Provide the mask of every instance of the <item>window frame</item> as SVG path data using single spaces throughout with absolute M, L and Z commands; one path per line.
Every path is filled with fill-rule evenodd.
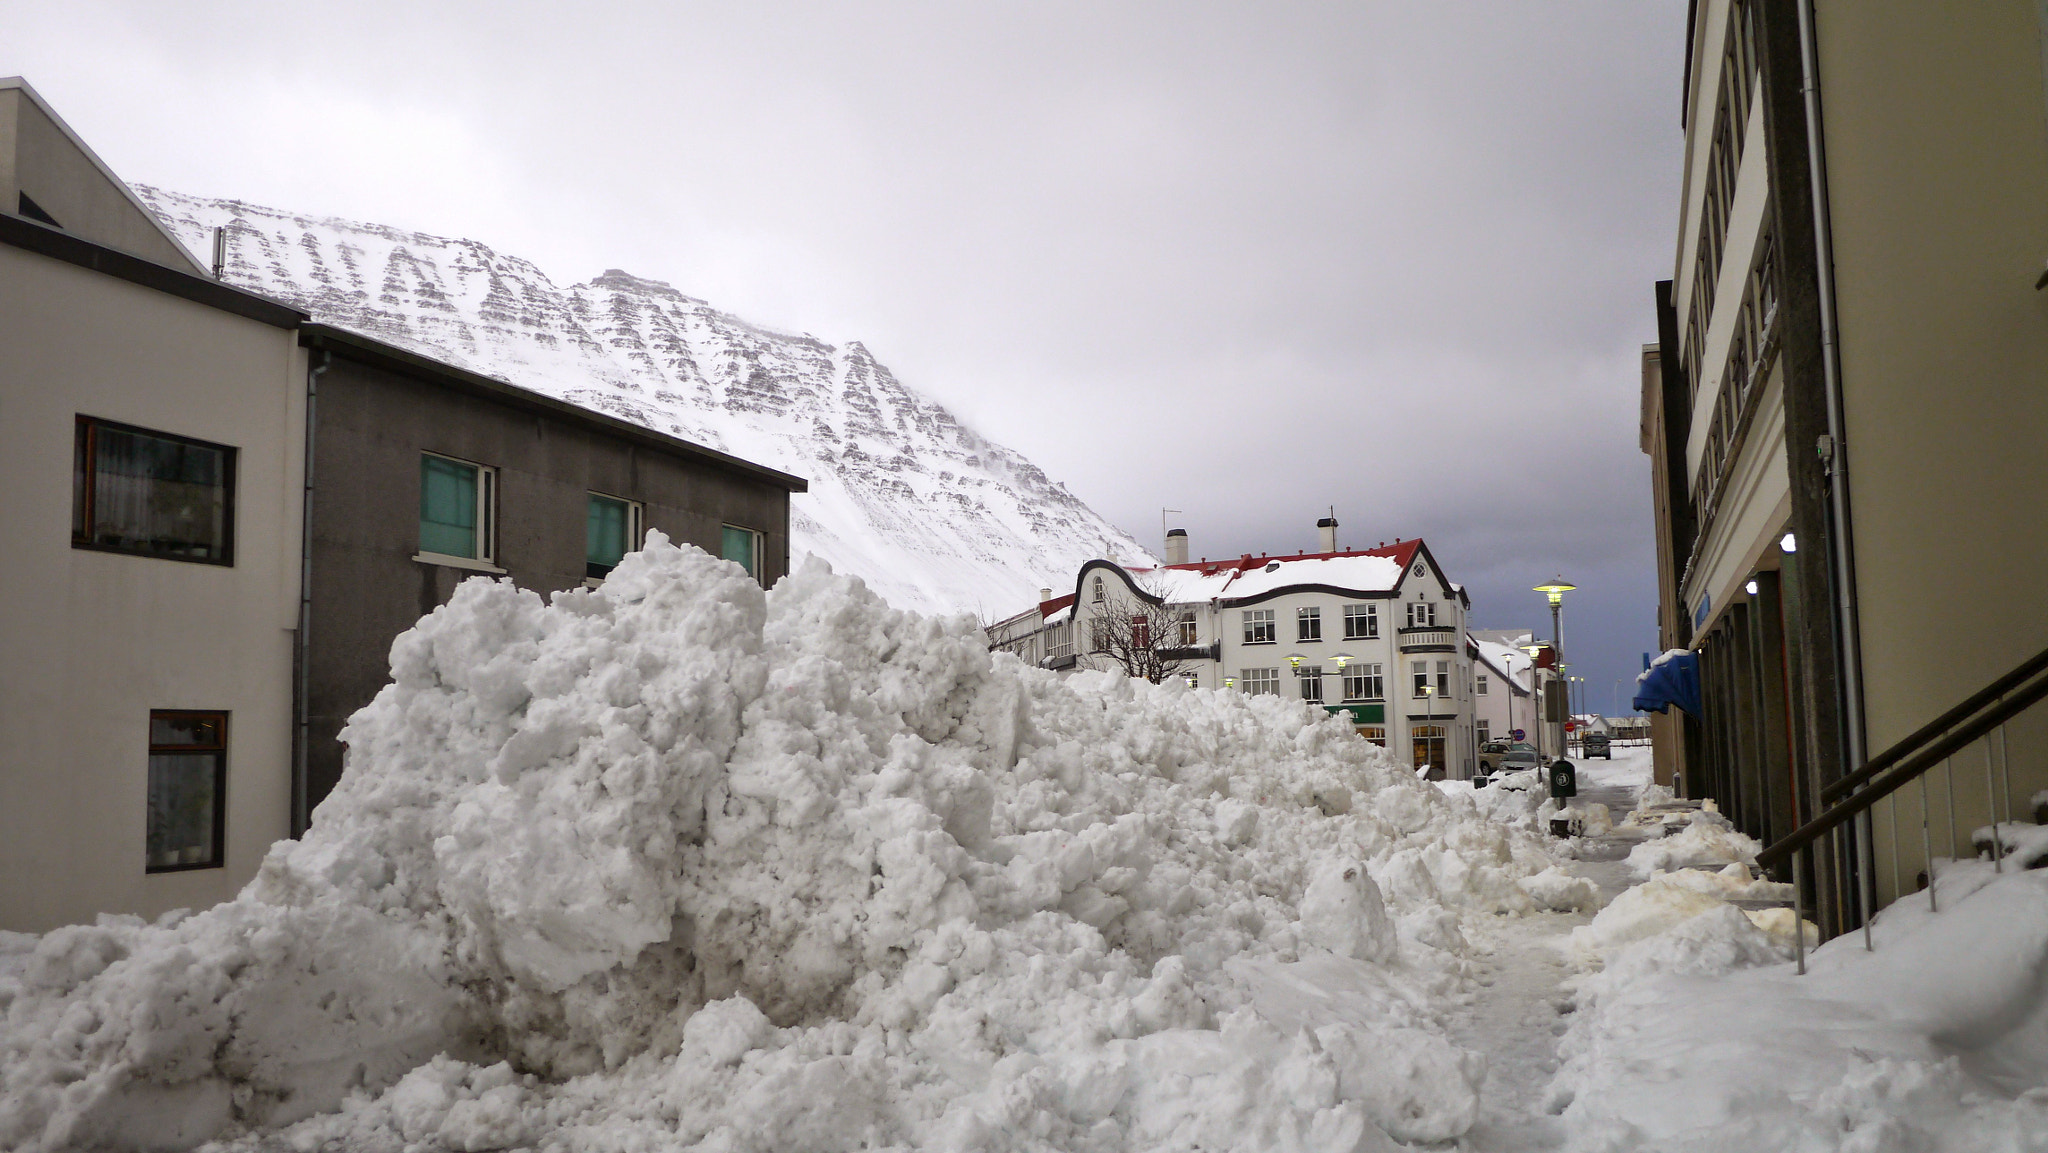
M 1376 601 L 1362 604 L 1349 604 L 1345 605 L 1344 628 L 1344 640 L 1378 639 L 1379 635 L 1379 626 Z
M 1324 673 L 1321 664 L 1303 664 L 1295 670 L 1300 699 L 1307 703 L 1323 704 L 1325 699 L 1322 682 Z
M 237 511 L 238 451 L 237 447 L 78 413 L 74 419 L 73 490 L 71 546 L 78 549 L 226 567 L 234 567 Z M 102 428 L 188 445 L 222 454 L 222 526 L 219 557 L 197 557 L 180 555 L 157 548 L 101 543 L 93 539 L 97 496 L 97 433 Z
M 589 558 L 587 521 L 589 509 L 595 501 L 602 500 L 614 502 L 623 505 L 626 513 L 622 556 L 635 550 L 644 538 L 644 503 L 634 500 L 595 490 L 586 490 L 586 544 L 585 577 L 587 582 L 602 582 L 617 565 L 605 566 L 603 573 L 590 571 L 599 564 Z
M 766 533 L 762 530 L 722 521 L 721 528 L 721 559 L 733 559 L 725 556 L 725 533 L 729 531 L 745 532 L 752 535 L 752 546 L 753 566 L 748 570 L 750 575 L 758 584 L 764 581 Z
M 414 559 L 422 562 L 500 572 L 496 550 L 498 539 L 495 522 L 498 511 L 498 471 L 497 467 L 437 452 L 422 450 L 421 504 L 426 500 L 424 468 L 426 459 L 431 458 L 476 470 L 476 514 L 477 555 L 469 556 L 426 549 L 423 531 L 420 536 L 420 548 Z M 427 523 L 423 507 L 418 523 L 422 531 Z
M 1303 606 L 1297 608 L 1297 641 L 1304 643 L 1316 643 L 1322 640 L 1321 610 L 1319 606 Z
M 150 863 L 149 840 L 151 818 L 146 794 L 145 800 L 143 857 L 145 875 L 225 868 L 225 828 L 227 820 L 228 753 L 230 745 L 229 725 L 231 713 L 227 710 L 177 709 L 154 709 L 149 712 L 149 731 L 146 735 L 145 789 L 148 788 L 147 759 L 162 755 L 212 754 L 214 760 L 212 823 L 209 860 L 158 865 Z M 215 745 L 160 744 L 154 740 L 156 721 L 178 718 L 207 718 L 215 724 L 219 737 Z
M 1431 686 L 1428 661 L 1410 661 L 1410 668 L 1412 687 L 1412 698 L 1417 699 L 1423 699 L 1432 695 L 1424 690 Z
M 1377 702 L 1385 700 L 1385 688 L 1383 664 L 1378 662 L 1359 662 L 1346 666 L 1342 678 L 1345 703 Z M 1353 695 L 1352 689 L 1355 682 L 1361 695 Z
M 1195 610 L 1187 609 L 1181 611 L 1174 623 L 1178 647 L 1191 648 L 1199 645 L 1199 626 Z
M 1243 645 L 1262 645 L 1277 644 L 1277 625 L 1275 609 L 1246 609 L 1241 612 L 1241 622 L 1243 630 Z M 1263 639 L 1258 636 L 1259 631 L 1264 633 Z M 1264 625 L 1263 630 L 1254 626 Z
M 1481 696 L 1489 695 L 1488 683 L 1489 679 L 1487 674 L 1474 672 L 1474 696 Z
M 1280 669 L 1275 667 L 1241 669 L 1238 678 L 1239 689 L 1248 695 L 1279 695 Z

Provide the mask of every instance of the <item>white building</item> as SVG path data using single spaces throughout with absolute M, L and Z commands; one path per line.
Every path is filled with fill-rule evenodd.
M 1517 636 L 1511 630 L 1507 634 L 1478 632 L 1470 635 L 1474 651 L 1474 717 L 1475 739 L 1481 745 L 1490 740 L 1510 739 L 1513 732 L 1533 733 L 1537 716 L 1531 684 L 1532 658 L 1520 645 L 1530 642 L 1526 631 Z
M 1192 686 L 1294 696 L 1349 715 L 1360 734 L 1439 776 L 1469 777 L 1476 762 L 1473 703 L 1476 645 L 1465 636 L 1470 601 L 1461 587 L 1449 581 L 1419 538 L 1369 550 L 1335 551 L 1335 521 L 1322 526 L 1326 552 L 1288 556 L 1250 556 L 1224 561 L 1185 561 L 1185 534 L 1169 536 L 1169 565 L 1155 569 L 1129 568 L 1104 559 L 1083 565 L 1071 596 L 1043 597 L 1039 606 L 990 628 L 991 646 L 1046 668 L 1120 668 L 1103 657 L 1105 620 L 1127 621 L 1135 603 L 1165 607 L 1171 652 L 1182 660 L 1181 674 Z

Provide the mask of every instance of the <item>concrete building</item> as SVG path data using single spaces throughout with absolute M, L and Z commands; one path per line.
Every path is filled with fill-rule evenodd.
M 1319 525 L 1324 552 L 1185 562 L 1185 532 L 1169 535 L 1168 565 L 1148 570 L 1096 559 L 1082 566 L 1072 593 L 999 623 L 990 630 L 991 645 L 1050 668 L 1134 671 L 1112 654 L 1134 628 L 1148 635 L 1138 646 L 1163 652 L 1176 675 L 1196 687 L 1291 695 L 1349 716 L 1359 732 L 1413 765 L 1431 765 L 1436 776 L 1469 777 L 1476 763 L 1474 724 L 1474 644 L 1465 637 L 1470 598 L 1447 578 L 1420 539 L 1367 550 L 1338 551 L 1333 519 Z
M 2048 293 L 2041 267 L 2048 256 L 2048 86 L 2043 68 L 2044 10 L 2027 0 L 1989 0 L 1928 19 L 1920 7 L 1853 0 L 1703 0 L 1692 7 L 1681 109 L 1686 167 L 1672 281 L 1657 285 L 1657 345 L 1643 357 L 1643 449 L 1653 457 L 1664 645 L 1699 653 L 1701 717 L 1660 727 L 1659 773 L 1675 772 L 1689 794 L 1713 794 L 1744 829 L 1769 843 L 1820 815 L 1889 753 L 1905 758 L 1949 732 L 1972 739 L 1980 692 L 2048 650 L 2048 603 L 2035 594 L 2048 567 Z M 2026 808 L 2048 779 L 2048 714 L 2025 709 L 1953 757 L 1971 768 L 1933 782 L 1933 856 L 1972 855 L 1968 831 Z M 1830 933 L 1852 925 L 1871 898 L 1884 903 L 1937 870 L 1921 847 L 1919 791 L 1892 792 L 1843 833 L 1855 843 L 1817 857 L 1807 879 Z M 2036 688 L 2023 676 L 2000 697 Z
M 1515 730 L 1534 735 L 1538 713 L 1534 705 L 1532 656 L 1520 646 L 1531 643 L 1533 634 L 1528 630 L 1473 631 L 1470 635 L 1474 665 L 1473 721 L 1475 742 L 1482 745 L 1490 740 L 1506 740 Z
M 650 528 L 738 561 L 766 585 L 788 569 L 788 498 L 804 481 L 309 320 L 300 310 L 215 282 L 23 81 L 0 80 L 0 494 L 0 525 L 11 542 L 0 567 L 0 696 L 18 711 L 0 766 L 0 929 L 36 932 L 106 912 L 146 915 L 215 904 L 240 891 L 275 840 L 296 833 L 341 772 L 340 724 L 387 680 L 389 643 L 469 575 L 503 576 L 541 592 L 597 581 Z
M 23 81 L 0 80 L 0 525 L 10 543 L 0 559 L 0 695 L 13 715 L 0 766 L 0 929 L 38 931 L 105 911 L 155 915 L 176 907 L 207 906 L 234 895 L 288 826 L 305 360 L 296 338 L 301 312 L 213 282 Z
M 335 738 L 345 721 L 388 681 L 388 653 L 392 639 L 449 597 L 460 580 L 487 573 L 542 592 L 595 582 L 651 529 L 742 564 L 766 587 L 786 573 L 789 561 L 789 495 L 807 489 L 799 478 L 328 326 L 308 324 L 298 334 L 316 375 L 311 486 L 305 756 L 296 792 L 295 833 L 341 776 L 344 748 Z

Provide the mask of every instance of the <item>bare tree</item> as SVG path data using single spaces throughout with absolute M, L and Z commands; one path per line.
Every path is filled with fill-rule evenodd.
M 1089 606 L 1089 650 L 1122 669 L 1127 675 L 1158 683 L 1193 666 L 1201 651 L 1196 645 L 1196 614 L 1192 607 L 1168 604 L 1148 592 L 1137 595 L 1112 595 Z

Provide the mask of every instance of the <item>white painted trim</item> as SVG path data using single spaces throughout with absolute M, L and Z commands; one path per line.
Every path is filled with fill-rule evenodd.
M 456 568 L 497 575 L 507 575 L 507 570 L 490 562 L 445 554 L 422 552 L 415 555 L 410 559 L 425 564 Z

